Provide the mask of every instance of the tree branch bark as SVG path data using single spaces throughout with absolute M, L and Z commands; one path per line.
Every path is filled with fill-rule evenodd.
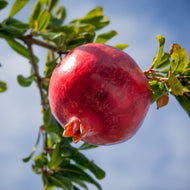
M 59 50 L 56 46 L 49 43 L 47 43 L 43 41 L 33 38 L 31 35 L 26 35 L 28 36 L 22 36 L 17 38 L 19 39 L 26 43 L 26 44 L 30 44 L 30 45 L 34 44 L 40 46 L 54 51 L 58 53 L 59 54 L 68 54 L 69 52 L 70 51 L 65 51 Z

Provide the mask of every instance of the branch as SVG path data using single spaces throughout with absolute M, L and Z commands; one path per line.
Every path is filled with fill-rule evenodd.
M 144 71 L 144 73 L 147 79 L 150 80 L 154 80 L 162 82 L 167 82 L 168 80 L 168 78 L 160 77 L 153 75 L 150 73 L 146 71 Z
M 29 53 L 31 58 L 31 63 L 34 70 L 34 74 L 36 78 L 36 82 L 40 92 L 41 102 L 41 106 L 42 104 L 43 109 L 45 109 L 45 106 L 46 104 L 43 92 L 42 86 L 42 82 L 41 78 L 39 74 L 37 65 L 35 61 L 35 57 L 32 49 L 32 45 L 28 43 L 24 42 L 27 44 Z
M 70 52 L 68 51 L 62 51 L 57 48 L 58 47 L 49 43 L 47 43 L 43 41 L 33 38 L 32 37 L 31 35 L 26 35 L 28 36 L 22 36 L 17 38 L 19 39 L 26 43 L 27 44 L 31 45 L 33 44 L 38 45 L 45 48 L 52 50 L 58 53 L 59 54 L 67 54 Z

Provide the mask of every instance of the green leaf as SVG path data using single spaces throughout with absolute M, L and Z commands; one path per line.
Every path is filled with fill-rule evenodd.
M 11 48 L 19 54 L 30 60 L 30 55 L 28 49 L 24 46 L 15 40 L 11 39 L 6 39 L 7 42 Z M 38 58 L 36 57 L 35 56 L 35 61 L 38 62 Z
M 148 84 L 150 84 L 151 90 L 151 103 L 154 103 L 156 101 L 162 96 L 168 93 L 168 91 L 166 87 L 164 82 L 152 81 Z
M 164 49 L 165 39 L 162 35 L 158 35 L 157 38 L 159 45 L 159 49 L 154 59 L 153 58 L 154 68 L 157 68 L 158 67 L 164 52 L 163 51 Z
M 10 17 L 5 21 L 6 25 L 17 27 L 15 28 L 20 29 L 24 29 L 20 31 L 22 32 L 21 33 L 25 32 L 26 30 L 29 26 L 29 24 L 22 22 L 14 18 L 10 18 Z
M 94 163 L 93 161 L 89 161 L 88 158 L 78 151 L 77 151 L 75 155 L 71 156 L 71 159 L 75 161 L 76 163 L 89 170 L 94 174 L 97 179 L 103 179 L 105 176 L 105 172 Z
M 28 22 L 31 23 L 35 20 L 37 20 L 42 10 L 43 6 L 42 2 L 39 0 L 40 1 L 36 1 L 38 2 L 34 5 L 32 14 L 30 16 Z
M 1 0 L 0 3 L 0 10 L 6 7 L 8 4 L 5 0 Z
M 55 169 L 56 168 L 63 162 L 65 158 L 62 156 L 59 144 L 56 144 L 56 146 L 53 152 L 49 163 L 48 162 L 48 167 L 51 169 Z
M 170 66 L 170 54 L 168 53 L 164 53 L 159 62 L 160 63 L 158 63 L 156 68 L 159 69 L 161 69 L 167 67 L 169 64 Z
M 59 169 L 61 175 L 70 179 L 75 182 L 75 180 L 79 180 L 88 182 L 89 183 L 93 184 L 100 190 L 101 190 L 101 186 L 88 174 L 85 172 L 84 171 L 84 170 L 77 166 L 72 164 L 67 164 L 69 165 L 65 165 L 64 167 Z
M 171 72 L 177 74 L 178 74 L 184 71 L 185 67 L 186 68 L 188 64 L 188 56 L 186 50 L 182 48 L 177 44 L 172 44 L 171 47 L 170 52 L 172 60 L 171 63 Z
M 89 18 L 98 16 L 102 16 L 103 12 L 103 11 L 102 7 L 99 6 L 95 8 L 88 12 L 85 17 L 88 18 L 89 16 Z
M 61 26 L 63 22 L 63 21 L 54 17 L 51 17 L 48 27 L 48 28 L 52 28 L 53 29 Z
M 35 78 L 34 75 L 27 77 L 21 76 L 23 75 L 18 75 L 17 78 L 18 83 L 23 87 L 29 87 L 32 83 Z
M 22 162 L 27 162 L 31 159 L 35 152 L 39 143 L 40 139 L 40 131 L 38 134 L 37 140 L 33 148 L 32 149 L 32 150 L 29 156 L 25 158 L 21 159 L 24 161 Z
M 188 68 L 184 70 L 182 74 L 184 76 L 190 76 L 190 68 Z
M 5 92 L 7 89 L 7 84 L 5 82 L 1 81 L 0 82 L 0 93 L 3 92 Z
M 115 30 L 111 30 L 111 31 L 106 32 L 98 35 L 95 41 L 95 43 L 105 43 L 113 37 L 117 35 L 118 34 Z
M 128 47 L 128 44 L 122 43 L 124 44 L 119 44 L 112 46 L 118 49 L 123 50 Z
M 41 168 L 46 165 L 47 165 L 48 162 L 47 155 L 43 153 L 39 154 L 41 155 L 36 156 L 33 160 L 35 164 L 35 165 L 37 168 Z
M 181 83 L 177 78 L 172 72 L 169 72 L 168 80 L 169 86 L 170 87 L 173 94 L 177 96 L 179 95 L 182 96 L 183 94 L 183 87 Z
M 175 96 L 175 97 L 186 112 L 190 118 L 190 99 L 184 95 L 182 96 Z
M 37 26 L 37 30 L 41 31 L 45 29 L 46 29 L 47 25 L 48 26 L 51 16 L 51 15 L 47 10 L 43 10 L 39 17 L 38 17 L 37 21 L 38 25 Z
M 63 130 L 63 129 L 56 120 L 52 114 L 50 108 L 48 108 L 44 113 L 43 119 L 44 123 L 44 126 L 46 130 L 48 133 L 53 132 L 58 132 L 62 130 Z
M 7 84 L 5 82 L 1 81 L 0 82 L 0 93 L 3 92 L 5 92 L 7 89 Z
M 29 1 L 30 0 L 16 0 L 13 5 L 10 12 L 9 17 L 12 17 L 22 9 Z
M 57 10 L 55 16 L 56 14 L 56 18 L 62 20 L 63 22 L 66 16 L 66 8 L 65 10 L 64 6 L 61 5 Z
M 99 146 L 95 145 L 89 144 L 85 142 L 77 149 L 82 150 L 92 149 L 97 147 Z
M 94 29 L 98 30 L 106 26 L 110 23 L 109 17 L 107 16 L 98 16 L 94 17 L 89 17 L 85 18 L 87 17 L 80 19 L 77 20 L 81 22 L 79 23 L 87 24 L 91 24 L 96 28 Z
M 8 25 L 6 24 L 0 23 L 0 34 L 1 34 L 8 38 L 15 38 L 23 35 L 26 31 L 26 29 L 16 27 L 12 25 Z
M 11 48 L 21 55 L 29 59 L 30 59 L 30 55 L 26 47 L 21 44 L 15 40 L 11 39 L 13 40 L 10 39 L 8 39 L 6 40 L 8 44 L 9 44 Z
M 54 186 L 55 185 L 58 187 L 60 187 L 64 189 L 65 190 L 74 190 L 71 180 L 67 178 L 62 176 L 63 175 L 58 172 L 57 172 L 52 174 L 48 177 L 54 182 Z
M 48 0 L 47 5 L 47 10 L 50 12 L 54 11 L 53 10 L 56 6 L 58 2 L 58 0 Z
M 93 42 L 95 35 L 95 33 L 93 32 L 87 32 L 89 33 L 84 33 L 77 37 L 72 39 L 68 42 L 67 42 L 66 46 L 68 50 L 71 50 L 79 46 L 84 44 Z

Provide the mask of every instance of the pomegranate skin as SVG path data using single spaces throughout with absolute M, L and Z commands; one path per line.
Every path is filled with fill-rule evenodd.
M 94 43 L 89 43 L 76 48 L 64 57 L 54 70 L 50 80 L 49 91 L 49 97 L 50 105 L 53 115 L 63 127 L 65 127 L 64 137 L 73 136 L 73 141 L 77 142 L 81 140 L 88 143 L 98 145 L 108 145 L 122 142 L 128 139 L 134 135 L 141 125 L 151 103 L 151 94 L 150 87 L 146 78 L 143 73 L 133 59 L 127 54 L 113 47 L 104 44 Z

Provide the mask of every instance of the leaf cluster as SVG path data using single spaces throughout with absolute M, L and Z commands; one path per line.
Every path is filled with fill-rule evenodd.
M 157 101 L 157 107 L 159 108 L 168 104 L 169 99 L 168 95 L 169 93 L 176 97 L 177 100 L 187 113 L 190 117 L 190 63 L 188 59 L 187 51 L 178 44 L 172 44 L 170 49 L 170 53 L 164 52 L 165 39 L 162 35 L 158 35 L 157 38 L 159 44 L 159 48 L 157 53 L 153 60 L 151 67 L 145 72 L 145 74 L 149 80 L 151 88 L 152 94 L 152 103 Z

